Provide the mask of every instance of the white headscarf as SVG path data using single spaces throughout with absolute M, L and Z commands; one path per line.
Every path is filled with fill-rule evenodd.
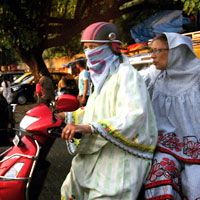
M 156 82 L 155 87 L 164 94 L 166 95 L 170 95 L 174 96 L 179 94 L 191 87 L 196 83 L 199 78 L 200 66 L 200 61 L 197 57 L 193 49 L 192 43 L 191 39 L 187 36 L 184 36 L 180 34 L 174 33 L 163 33 L 166 35 L 168 42 L 169 50 L 168 59 L 168 63 L 166 69 L 166 70 L 161 71 L 161 72 L 158 76 Z M 155 71 L 159 71 L 161 70 L 157 70 Z
M 200 108 L 200 61 L 194 52 L 192 46 L 192 42 L 189 37 L 174 33 L 165 33 L 168 41 L 169 50 L 168 57 L 168 62 L 166 70 L 158 70 L 152 67 L 148 75 L 144 77 L 148 87 L 151 97 L 155 115 L 157 120 L 157 124 L 159 132 L 166 133 L 176 133 L 176 135 L 180 141 L 183 141 L 183 137 L 187 137 L 189 136 L 194 137 L 199 135 L 200 125 L 200 113 L 198 108 Z M 179 152 L 179 156 L 185 157 L 182 151 Z M 177 152 L 174 153 L 178 154 Z
M 199 135 L 200 125 L 200 61 L 193 51 L 191 39 L 189 37 L 174 33 L 165 33 L 168 41 L 169 50 L 168 57 L 168 62 L 166 70 L 157 70 L 153 68 L 149 75 L 145 77 L 150 93 L 153 107 L 157 122 L 157 125 L 160 137 L 157 145 L 165 152 L 172 152 L 172 154 L 185 161 L 192 162 L 196 159 L 200 160 L 200 155 L 195 148 L 198 147 L 200 139 Z M 193 152 L 190 155 L 189 152 Z
M 119 57 L 115 55 L 107 44 L 105 44 L 103 45 L 98 47 L 94 49 L 89 49 L 89 48 L 85 50 L 85 53 L 88 60 L 87 61 L 87 66 L 89 67 L 90 71 L 91 79 L 94 85 L 94 91 L 98 93 L 100 93 L 100 91 L 108 75 L 112 75 L 116 70 L 119 66 Z

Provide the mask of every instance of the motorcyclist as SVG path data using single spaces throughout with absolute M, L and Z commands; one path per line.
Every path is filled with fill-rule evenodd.
M 157 139 L 157 131 L 155 119 L 150 100 L 145 84 L 142 78 L 134 68 L 130 64 L 127 58 L 120 51 L 120 47 L 121 43 L 119 30 L 114 24 L 106 22 L 97 22 L 87 27 L 84 31 L 81 39 L 87 59 L 87 65 L 90 71 L 92 81 L 94 85 L 94 90 L 90 96 L 85 107 L 71 113 L 66 113 L 65 116 L 68 123 L 62 133 L 62 138 L 68 141 L 72 139 L 75 133 L 82 133 L 82 137 L 77 148 L 77 154 L 73 160 L 71 169 L 61 188 L 61 200 L 72 199 L 115 199 L 132 199 L 136 199 L 149 171 Z

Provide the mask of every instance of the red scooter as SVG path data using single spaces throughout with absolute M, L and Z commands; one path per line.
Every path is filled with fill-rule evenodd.
M 44 163 L 47 153 L 52 145 L 45 145 L 48 144 L 48 138 L 54 139 L 60 137 L 65 124 L 61 119 L 57 117 L 55 113 L 59 111 L 74 111 L 79 107 L 79 103 L 76 97 L 70 95 L 64 94 L 58 98 L 55 108 L 53 111 L 50 108 L 43 104 L 41 104 L 30 110 L 26 114 L 20 123 L 20 127 L 19 134 L 17 134 L 13 140 L 14 145 L 0 155 L 0 200 L 17 200 L 15 199 L 23 200 L 34 199 L 34 195 L 31 192 L 31 185 L 34 178 L 37 167 L 40 167 L 41 163 Z

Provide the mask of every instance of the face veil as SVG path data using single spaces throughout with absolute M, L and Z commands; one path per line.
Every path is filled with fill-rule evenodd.
M 98 93 L 99 93 L 108 75 L 110 75 L 114 73 L 119 66 L 120 62 L 119 61 L 119 57 L 113 54 L 113 53 L 107 44 L 102 45 L 94 49 L 85 49 L 85 53 L 88 60 L 87 61 L 87 65 L 90 70 L 91 79 L 94 85 L 94 90 Z

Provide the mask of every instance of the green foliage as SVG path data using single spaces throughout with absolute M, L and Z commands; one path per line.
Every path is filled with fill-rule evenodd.
M 33 68 L 43 66 L 41 53 L 43 52 L 43 58 L 47 58 L 60 57 L 64 55 L 69 55 L 78 53 L 82 51 L 80 41 L 80 35 L 82 30 L 91 23 L 98 21 L 107 21 L 111 20 L 115 22 L 121 30 L 123 38 L 123 42 L 129 43 L 129 39 L 132 43 L 130 36 L 130 27 L 142 21 L 161 9 L 161 5 L 164 2 L 170 4 L 172 2 L 181 0 L 164 0 L 161 1 L 153 0 L 85 0 L 6 0 L 0 0 L 0 48 L 11 49 L 17 49 L 19 54 L 23 61 Z M 196 6 L 197 0 L 192 0 Z M 156 5 L 156 8 L 150 6 Z M 182 0 L 182 1 L 186 2 L 188 0 Z
M 80 40 L 81 34 L 78 34 L 76 37 L 72 37 L 74 38 L 70 41 L 69 41 L 67 45 L 58 47 L 54 47 L 47 49 L 43 52 L 43 59 L 48 59 L 59 58 L 65 56 L 71 57 L 73 55 L 80 53 L 81 45 Z
M 131 7 L 135 5 L 140 4 L 142 2 L 144 2 L 144 0 L 132 0 L 134 1 L 130 1 L 128 2 L 123 4 L 119 9 L 122 10 L 126 8 Z
M 36 30 L 36 23 L 35 23 L 37 15 L 36 11 L 36 7 L 34 10 L 35 4 L 32 3 L 35 2 L 39 2 L 37 1 L 24 1 L 26 0 L 21 1 L 21 3 L 18 1 L 11 1 L 9 0 L 1 2 L 0 9 L 0 46 L 3 46 L 7 48 L 15 48 L 16 46 L 20 46 L 27 50 L 34 47 L 38 45 L 40 41 L 40 39 Z
M 175 2 L 180 1 L 183 3 L 183 10 L 187 15 L 191 15 L 191 14 L 195 16 L 197 16 L 199 11 L 200 11 L 200 0 L 174 0 Z
M 12 49 L 1 48 L 0 51 L 0 66 L 5 65 L 3 66 L 7 66 L 13 64 L 17 64 L 21 61 L 20 60 L 18 56 L 14 50 Z
M 60 1 L 61 0 L 57 1 L 57 12 L 62 16 L 66 15 L 65 16 L 66 18 L 70 18 L 73 19 L 75 12 L 76 8 L 77 0 L 64 0 Z

